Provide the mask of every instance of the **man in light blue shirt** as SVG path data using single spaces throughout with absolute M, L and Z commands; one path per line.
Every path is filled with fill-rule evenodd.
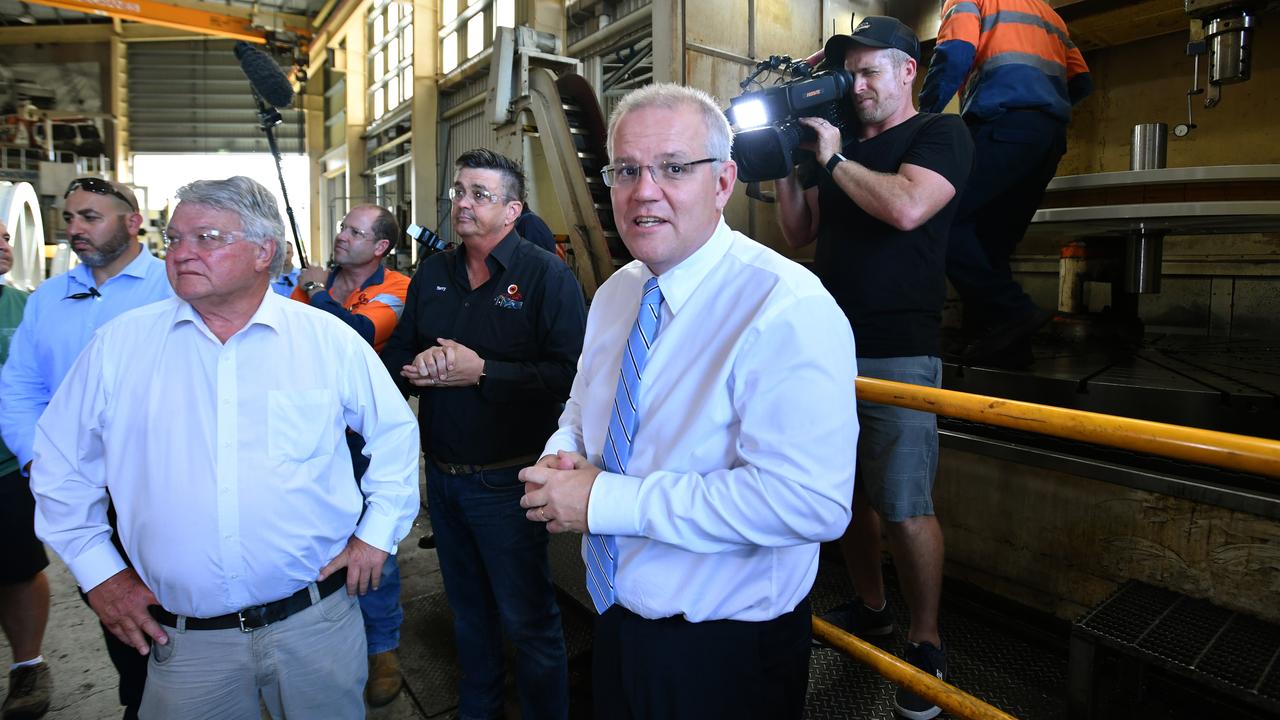
M 271 287 L 274 292 L 285 297 L 290 297 L 298 285 L 300 270 L 293 265 L 294 249 L 292 243 L 286 243 L 283 264 L 279 274 L 272 279 Z
M 12 339 L 8 358 L 0 372 L 0 433 L 26 475 L 30 473 L 36 423 L 77 357 L 98 328 L 126 311 L 172 296 L 163 262 L 153 256 L 136 238 L 143 221 L 133 192 L 125 185 L 97 178 L 81 178 L 73 181 L 67 189 L 63 213 L 68 239 L 81 264 L 67 272 L 44 281 L 27 300 L 22 321 Z M 120 675 L 119 695 L 127 718 L 135 716 L 142 695 L 146 666 L 137 655 L 103 629 L 109 653 Z
M 84 178 L 73 181 L 67 191 L 63 213 L 69 241 L 81 264 L 67 272 L 44 281 L 30 296 L 22 321 L 13 337 L 9 358 L 0 374 L 0 432 L 22 467 L 29 472 L 36 422 L 78 355 L 98 328 L 126 311 L 173 295 L 162 261 L 154 257 L 136 238 L 143 221 L 131 190 L 124 185 L 95 178 Z

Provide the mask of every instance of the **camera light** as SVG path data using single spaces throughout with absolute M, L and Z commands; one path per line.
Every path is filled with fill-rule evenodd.
M 762 126 L 768 123 L 768 117 L 765 104 L 762 100 L 749 100 L 732 106 L 735 123 L 740 129 L 748 129 Z

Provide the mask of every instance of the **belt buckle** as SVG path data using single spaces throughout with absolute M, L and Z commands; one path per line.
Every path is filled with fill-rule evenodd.
M 467 471 L 467 467 L 460 464 L 451 463 L 447 463 L 449 475 L 457 476 L 467 474 L 472 474 Z
M 265 621 L 262 616 L 262 606 L 251 607 L 240 611 L 236 614 L 239 620 L 239 627 L 242 633 L 249 633 L 268 625 L 269 623 Z M 250 617 L 245 617 L 247 612 Z

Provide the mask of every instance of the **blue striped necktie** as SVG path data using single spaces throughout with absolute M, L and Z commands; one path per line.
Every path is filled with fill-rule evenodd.
M 603 469 L 609 472 L 625 474 L 637 425 L 637 411 L 640 383 L 650 349 L 659 329 L 662 295 L 655 276 L 646 282 L 638 314 L 627 340 L 622 357 L 620 373 L 603 451 Z M 602 614 L 615 602 L 614 582 L 617 559 L 616 536 L 590 534 L 586 535 L 587 586 L 597 612 Z

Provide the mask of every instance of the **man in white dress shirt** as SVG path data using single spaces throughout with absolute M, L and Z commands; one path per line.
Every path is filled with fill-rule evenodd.
M 275 717 L 364 717 L 365 637 L 355 595 L 376 586 L 383 562 L 409 530 L 418 507 L 417 428 L 412 414 L 369 344 L 337 318 L 273 293 L 268 284 L 283 260 L 284 229 L 276 203 L 261 184 L 238 176 L 224 181 L 198 181 L 183 188 L 166 233 L 166 269 L 177 297 L 125 314 L 99 331 L 71 370 L 38 423 L 32 484 L 37 501 L 36 531 L 66 562 L 106 627 L 150 659 L 141 718 L 256 718 L 261 700 Z M 366 438 L 371 464 L 357 489 L 344 435 L 349 426 Z M 109 494 L 117 510 L 120 538 L 135 567 L 130 570 L 112 545 L 105 510 Z
M 856 436 L 854 339 L 843 314 L 813 274 L 728 227 L 721 215 L 736 182 L 729 126 L 714 101 L 700 90 L 655 84 L 624 97 L 611 118 L 608 142 L 611 163 L 603 171 L 623 240 L 635 259 L 601 286 L 590 309 L 583 353 L 566 409 L 537 466 L 522 471 L 528 518 L 546 522 L 549 532 L 585 532 L 583 556 L 597 612 L 593 665 L 595 716 L 613 718 L 799 718 L 803 712 L 809 657 L 810 611 L 806 598 L 817 572 L 819 543 L 839 536 L 848 520 L 854 477 Z

